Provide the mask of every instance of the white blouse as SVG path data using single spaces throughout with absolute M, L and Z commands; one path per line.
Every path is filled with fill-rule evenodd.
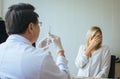
M 85 48 L 85 46 L 83 45 L 81 45 L 79 49 L 78 55 L 77 56 L 75 62 L 76 67 L 79 69 L 78 72 L 78 76 L 87 77 L 108 77 L 108 75 L 110 67 L 110 63 L 111 57 L 110 50 L 107 46 L 103 46 L 97 50 L 93 52 L 91 57 L 88 58 L 85 54 L 85 50 L 84 52 Z

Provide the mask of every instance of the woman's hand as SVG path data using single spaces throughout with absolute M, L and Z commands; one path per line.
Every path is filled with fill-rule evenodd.
M 85 51 L 86 51 L 85 53 L 89 58 L 91 55 L 98 45 L 99 44 L 101 43 L 102 39 L 102 35 L 98 35 L 96 34 L 95 36 L 91 38 L 89 42 L 89 46 L 87 47 Z
M 102 36 L 101 35 L 97 35 L 93 37 L 90 41 L 89 47 L 90 46 L 92 50 L 94 50 L 98 44 L 102 41 Z

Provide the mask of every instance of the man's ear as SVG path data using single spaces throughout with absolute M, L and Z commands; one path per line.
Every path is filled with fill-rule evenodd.
M 28 33 L 32 35 L 34 35 L 34 24 L 32 23 L 31 22 L 28 26 Z

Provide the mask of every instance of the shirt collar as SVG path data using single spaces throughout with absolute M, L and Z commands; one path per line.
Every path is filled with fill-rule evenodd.
M 16 34 L 12 34 L 11 36 L 10 34 L 7 40 L 7 41 L 10 40 L 21 42 L 22 42 L 32 45 L 32 43 L 27 39 L 21 35 Z

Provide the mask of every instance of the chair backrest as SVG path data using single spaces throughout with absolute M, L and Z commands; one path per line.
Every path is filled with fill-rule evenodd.
M 110 68 L 108 76 L 108 78 L 114 78 L 115 76 L 115 56 L 113 55 L 111 55 L 111 59 Z
M 5 22 L 1 20 L 0 21 L 0 44 L 5 41 L 6 41 L 6 40 L 8 36 L 7 32 L 6 34 L 5 26 Z

